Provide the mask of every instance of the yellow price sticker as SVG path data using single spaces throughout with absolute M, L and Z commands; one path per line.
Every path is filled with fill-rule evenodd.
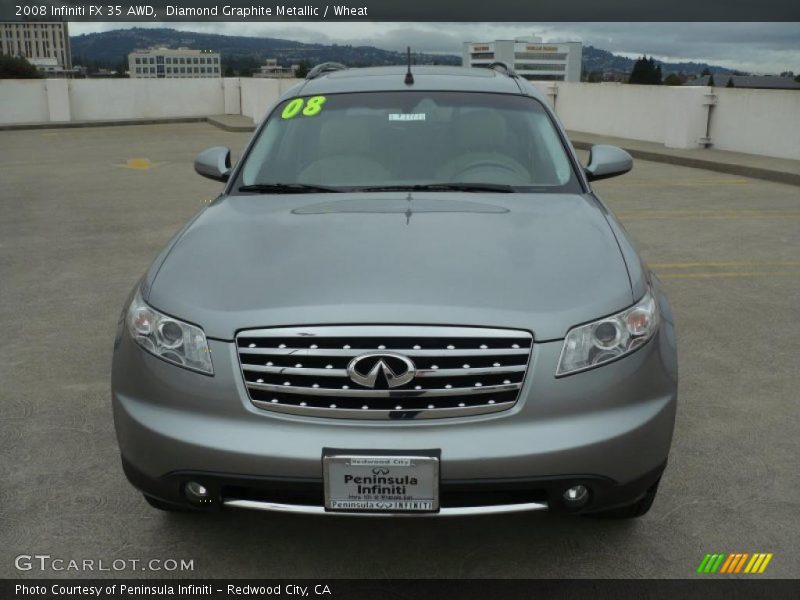
M 314 96 L 307 99 L 301 98 L 296 98 L 288 102 L 282 111 L 281 118 L 285 120 L 292 119 L 301 114 L 304 116 L 315 116 L 320 113 L 327 99 L 325 96 Z

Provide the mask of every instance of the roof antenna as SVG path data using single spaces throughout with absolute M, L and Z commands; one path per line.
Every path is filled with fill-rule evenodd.
M 407 72 L 405 76 L 404 82 L 406 85 L 410 85 L 414 84 L 414 79 L 413 75 L 411 71 L 411 60 L 410 45 L 407 48 Z

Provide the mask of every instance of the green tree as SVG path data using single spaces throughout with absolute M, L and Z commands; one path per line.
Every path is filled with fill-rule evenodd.
M 658 65 L 653 72 L 652 79 L 652 84 L 657 85 L 661 85 L 663 82 L 663 75 L 662 70 L 660 65 Z
M 727 88 L 731 88 L 735 87 L 734 84 L 732 77 L 729 77 L 728 81 L 726 85 Z
M 307 61 L 301 61 L 298 66 L 295 72 L 295 77 L 300 78 L 305 78 L 308 73 L 310 69 L 310 66 Z
M 648 58 L 644 56 L 635 62 L 629 79 L 629 83 L 634 84 L 639 84 L 660 85 L 662 82 L 662 74 L 660 65 L 657 65 L 652 57 Z
M 225 67 L 229 67 L 234 72 L 235 76 L 250 77 L 257 71 L 258 71 L 262 61 L 256 56 L 226 55 L 225 62 Z
M 41 74 L 36 68 L 23 57 L 16 57 L 5 55 L 0 55 L 0 79 L 19 79 L 40 78 Z
M 715 85 L 713 74 L 711 74 L 710 73 L 709 78 L 707 85 L 712 87 L 716 86 Z
M 664 80 L 665 85 L 674 86 L 678 86 L 683 84 L 681 79 L 678 75 L 674 73 L 670 73 Z
M 127 57 L 123 57 L 114 67 L 114 78 L 125 78 L 129 77 L 127 72 L 129 68 L 129 63 Z
M 711 72 L 709 68 L 707 66 L 706 69 L 705 67 L 701 73 L 701 76 L 710 76 L 711 74 Z
M 644 76 L 644 72 L 646 61 L 644 57 L 640 57 L 634 64 L 631 72 L 629 78 L 628 82 L 632 84 L 639 84 L 643 83 Z
M 595 83 L 602 82 L 603 73 L 600 71 L 592 71 L 588 73 L 586 81 L 591 83 Z

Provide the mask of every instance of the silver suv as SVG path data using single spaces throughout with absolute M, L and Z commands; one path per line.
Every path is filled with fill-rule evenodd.
M 112 389 L 115 422 L 125 473 L 153 507 L 168 510 L 213 510 L 236 507 L 317 514 L 460 515 L 545 510 L 634 518 L 649 510 L 668 457 L 677 402 L 677 364 L 673 317 L 660 284 L 642 263 L 621 225 L 591 189 L 590 181 L 624 173 L 633 167 L 630 156 L 618 148 L 596 145 L 583 168 L 557 119 L 534 87 L 499 64 L 485 69 L 427 67 L 351 69 L 326 63 L 285 94 L 269 112 L 236 167 L 227 148 L 209 148 L 194 164 L 200 174 L 226 183 L 224 192 L 174 237 L 133 290 L 120 317 L 114 351 Z

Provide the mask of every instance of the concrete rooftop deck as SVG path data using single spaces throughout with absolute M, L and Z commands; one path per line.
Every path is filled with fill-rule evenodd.
M 0 319 L 4 332 L 0 353 L 0 539 L 0 576 L 33 578 L 38 572 L 15 572 L 13 558 L 22 551 L 66 558 L 193 558 L 195 572 L 174 575 L 205 577 L 691 577 L 706 551 L 775 552 L 765 577 L 795 577 L 800 570 L 800 472 L 797 467 L 800 426 L 797 415 L 800 272 L 800 187 L 638 159 L 630 175 L 598 183 L 596 188 L 618 214 L 669 291 L 678 326 L 681 377 L 680 402 L 671 461 L 652 512 L 637 522 L 599 521 L 535 513 L 460 520 L 385 520 L 322 519 L 252 512 L 170 516 L 151 509 L 124 479 L 117 454 L 109 397 L 109 367 L 116 322 L 128 292 L 171 235 L 220 190 L 220 185 L 193 174 L 193 156 L 210 145 L 230 145 L 238 155 L 250 134 L 224 132 L 206 123 L 0 132 Z M 114 575 L 134 577 L 163 574 L 124 570 Z

